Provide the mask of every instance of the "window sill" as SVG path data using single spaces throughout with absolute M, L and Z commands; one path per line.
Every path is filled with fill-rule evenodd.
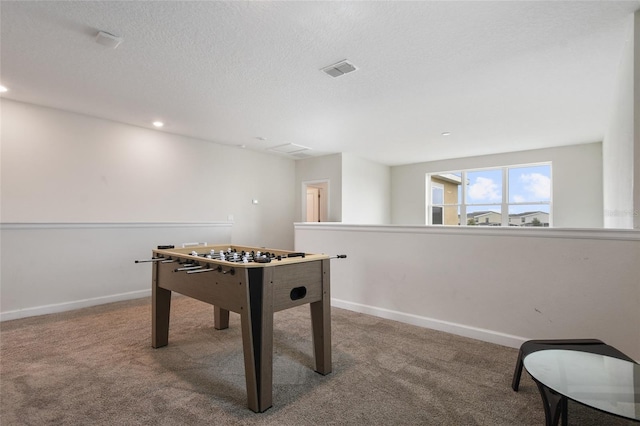
M 605 229 L 557 228 L 537 227 L 533 229 L 529 227 L 491 227 L 475 226 L 419 225 L 368 225 L 339 223 L 335 222 L 307 223 L 294 223 L 295 230 L 316 230 L 362 232 L 411 233 L 415 234 L 454 235 L 465 235 L 507 237 L 527 237 L 550 238 L 581 239 L 620 240 L 640 241 L 640 230 L 626 229 Z

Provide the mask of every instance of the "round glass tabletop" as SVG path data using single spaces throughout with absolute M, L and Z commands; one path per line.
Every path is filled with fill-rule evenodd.
M 541 350 L 527 355 L 523 362 L 526 369 L 535 379 L 554 391 L 582 404 L 629 419 L 640 420 L 640 365 L 628 361 L 592 353 L 568 350 Z

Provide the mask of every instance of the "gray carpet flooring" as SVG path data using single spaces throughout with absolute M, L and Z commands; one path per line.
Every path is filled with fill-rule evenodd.
M 543 407 L 536 386 L 524 372 L 519 393 L 513 392 L 510 386 L 517 350 L 336 308 L 332 308 L 333 372 L 325 377 L 314 372 L 308 305 L 276 313 L 274 323 L 273 407 L 260 415 L 247 409 L 239 316 L 231 313 L 230 329 L 218 331 L 213 328 L 212 306 L 174 294 L 168 347 L 153 349 L 150 345 L 150 298 L 140 299 L 62 313 L 2 322 L 0 326 L 0 421 L 2 425 L 275 425 L 544 425 Z M 569 402 L 569 423 L 577 425 L 619 425 L 636 424 Z

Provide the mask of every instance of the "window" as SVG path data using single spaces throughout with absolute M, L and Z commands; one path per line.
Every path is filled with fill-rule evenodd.
M 427 208 L 427 224 L 434 225 L 501 226 L 535 226 L 546 227 L 550 226 L 552 213 L 551 191 L 552 187 L 551 172 L 551 163 L 520 165 L 486 169 L 479 169 L 427 174 L 427 190 L 430 195 Z
M 433 182 L 431 186 L 431 195 L 432 223 L 442 225 L 443 223 L 443 214 L 444 194 L 444 187 L 441 183 Z
M 427 210 L 429 213 L 428 223 L 436 225 L 459 225 L 458 204 L 461 202 L 459 188 L 461 181 L 461 175 L 454 173 L 443 173 L 441 174 L 435 174 L 428 176 L 428 185 L 431 189 L 430 206 Z

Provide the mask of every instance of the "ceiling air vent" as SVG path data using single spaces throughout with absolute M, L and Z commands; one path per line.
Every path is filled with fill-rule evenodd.
M 304 151 L 309 151 L 310 148 L 290 143 L 269 148 L 269 150 L 281 153 L 292 155 L 298 155 Z
M 96 42 L 104 46 L 114 49 L 120 45 L 123 40 L 123 38 L 100 30 L 96 36 Z
M 357 68 L 346 60 L 344 60 L 334 64 L 326 67 L 321 70 L 333 77 L 338 77 L 356 70 Z

